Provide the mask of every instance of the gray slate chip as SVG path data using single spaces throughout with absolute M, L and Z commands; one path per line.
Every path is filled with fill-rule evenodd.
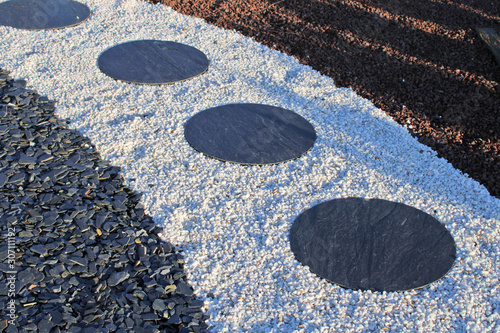
M 41 333 L 50 333 L 54 325 L 50 319 L 49 318 L 45 318 L 39 322 L 38 325 L 38 332 Z
M 181 282 L 176 285 L 177 286 L 176 293 L 183 296 L 193 296 L 193 291 L 191 287 L 184 283 Z
M 14 88 L 7 92 L 6 95 L 12 97 L 16 97 L 21 95 L 29 91 L 29 90 L 22 88 Z M 3 2 L 2 5 L 4 5 L 8 2 Z M 9 4 L 13 4 L 13 2 L 9 2 Z M 1 7 L 0 5 L 0 9 L 2 9 Z M 0 23 L 1 25 L 1 21 L 0 19 Z
M 84 266 L 82 267 L 87 267 L 88 265 L 88 259 L 79 257 L 69 257 L 68 260 L 73 263 L 77 265 Z
M 7 183 L 8 179 L 8 178 L 4 173 L 0 173 L 0 187 L 2 187 Z
M 121 283 L 127 279 L 130 276 L 128 272 L 124 271 L 120 271 L 122 272 L 113 272 L 109 278 L 108 278 L 107 282 L 109 286 L 115 286 Z
M 152 307 L 153 309 L 162 312 L 160 311 L 164 311 L 166 309 L 166 305 L 164 300 L 161 299 L 157 299 L 153 302 Z
M 47 249 L 42 245 L 38 244 L 36 245 L 35 245 L 30 248 L 32 252 L 34 252 L 43 256 L 46 256 L 48 253 Z
M 160 318 L 155 314 L 153 313 L 147 313 L 142 315 L 141 314 L 141 318 L 146 321 L 157 320 Z
M 49 274 L 54 277 L 60 277 L 61 273 L 65 271 L 64 265 L 63 264 L 59 264 L 53 267 L 53 268 L 49 270 Z
M 15 174 L 9 178 L 8 183 L 19 185 L 20 184 L 25 181 L 26 175 L 24 172 L 20 172 Z
M 56 221 L 58 217 L 58 214 L 55 212 L 48 212 L 43 214 L 43 225 L 48 226 L 53 225 Z
M 169 324 L 181 324 L 182 322 L 182 321 L 179 315 L 176 314 L 171 317 L 170 318 L 167 322 Z
M 16 87 L 21 88 L 25 88 L 27 84 L 27 81 L 23 80 L 16 80 L 13 82 L 13 86 Z
M 201 308 L 203 305 L 204 304 L 203 301 L 199 300 L 195 300 L 193 301 L 189 304 L 189 308 Z
M 115 210 L 120 211 L 125 211 L 127 210 L 127 206 L 120 202 L 115 200 L 112 204 L 113 208 L 115 208 Z
M 19 161 L 19 164 L 23 165 L 27 165 L 36 164 L 37 160 L 36 158 L 30 156 L 24 155 L 26 154 L 21 154 Z
M 54 156 L 49 154 L 44 153 L 43 155 L 42 153 L 42 155 L 38 157 L 38 161 L 42 163 L 46 163 L 54 159 Z

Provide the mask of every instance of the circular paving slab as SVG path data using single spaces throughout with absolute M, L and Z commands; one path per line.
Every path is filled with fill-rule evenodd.
M 456 248 L 454 240 L 444 225 L 431 216 L 410 206 L 379 199 L 345 198 L 325 202 L 317 205 L 299 215 L 292 226 L 290 233 L 290 246 L 298 260 L 309 267 L 312 272 L 330 281 L 346 288 L 377 291 L 404 291 L 423 287 L 443 277 L 452 267 L 456 257 Z
M 70 0 L 10 0 L 0 4 L 0 25 L 9 26 L 20 29 L 33 30 L 55 29 L 73 26 L 80 24 L 88 18 L 90 14 L 89 8 L 85 4 Z
M 205 54 L 196 48 L 186 45 L 170 41 L 148 40 L 137 40 L 128 42 L 114 46 L 104 51 L 98 58 L 98 66 L 102 72 L 115 79 L 131 83 L 144 84 L 170 84 L 186 80 L 202 74 L 208 69 L 209 62 Z
M 213 158 L 235 163 L 256 165 L 273 164 L 298 158 L 312 148 L 316 139 L 316 134 L 312 125 L 301 116 L 289 110 L 273 106 L 257 104 L 230 104 L 204 110 L 192 117 L 185 126 L 185 136 L 190 145 L 199 151 Z

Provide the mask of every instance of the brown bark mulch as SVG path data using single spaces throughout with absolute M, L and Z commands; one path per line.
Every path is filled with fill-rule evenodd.
M 409 131 L 456 167 L 485 186 L 493 196 L 500 197 L 500 68 L 475 29 L 481 27 L 492 27 L 500 34 L 500 7 L 496 0 L 424 0 L 420 1 L 398 0 L 207 0 L 148 0 L 153 3 L 161 2 L 184 14 L 203 18 L 208 22 L 227 29 L 234 29 L 268 46 L 293 56 L 303 63 L 334 79 L 338 86 L 351 88 L 393 117 L 397 122 L 409 126 Z

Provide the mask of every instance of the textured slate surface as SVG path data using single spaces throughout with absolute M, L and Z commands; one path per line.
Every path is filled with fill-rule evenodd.
M 428 214 L 406 205 L 379 199 L 346 198 L 324 202 L 315 206 L 299 215 L 292 226 L 290 233 L 291 248 L 298 260 L 309 267 L 312 272 L 330 281 L 347 288 L 378 291 L 404 291 L 423 287 L 443 277 L 452 267 L 457 254 L 454 240 L 444 225 Z
M 0 3 L 0 25 L 11 26 L 19 29 L 34 30 L 55 29 L 78 25 L 87 19 L 90 14 L 90 9 L 85 5 L 76 1 L 68 0 L 11 0 L 6 2 Z
M 273 106 L 257 104 L 230 104 L 204 110 L 192 117 L 185 126 L 185 136 L 188 142 L 197 150 L 209 156 L 225 161 L 244 164 L 273 164 L 298 158 L 312 148 L 316 139 L 316 134 L 312 125 L 301 116 L 289 110 Z
M 171 84 L 177 82 L 186 80 L 204 73 L 208 68 L 209 62 L 204 53 L 194 47 L 170 41 L 148 40 L 137 40 L 116 45 L 104 51 L 98 58 L 98 66 L 102 72 L 115 79 L 131 83 L 148 84 Z

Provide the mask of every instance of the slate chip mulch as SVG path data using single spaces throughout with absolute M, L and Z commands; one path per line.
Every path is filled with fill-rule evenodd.
M 410 131 L 422 143 L 430 147 L 460 170 L 485 186 L 493 196 L 500 197 L 500 69 L 493 55 L 479 37 L 476 28 L 489 27 L 500 33 L 500 8 L 498 1 L 484 0 L 428 0 L 418 1 L 396 0 L 331 0 L 313 1 L 291 0 L 210 0 L 206 1 L 146 0 L 153 3 L 163 3 L 184 14 L 203 18 L 208 22 L 223 28 L 236 30 L 270 47 L 293 56 L 303 63 L 334 79 L 337 86 L 351 88 L 383 110 Z
M 183 255 L 171 245 L 161 240 L 158 235 L 161 230 L 145 212 L 139 201 L 139 195 L 125 185 L 119 169 L 102 160 L 90 141 L 75 131 L 67 128 L 67 122 L 54 116 L 55 103 L 26 87 L 26 81 L 13 81 L 4 70 L 0 70 L 0 224 L 1 228 L 0 253 L 0 281 L 4 281 L 16 270 L 16 314 L 15 325 L 0 324 L 0 331 L 13 332 L 107 332 L 208 332 L 207 317 L 202 311 L 203 301 L 197 300 L 185 276 Z M 15 228 L 15 268 L 8 265 L 8 228 Z M 0 285 L 0 308 L 4 311 L 2 319 L 7 318 L 7 305 L 11 298 L 6 282 Z

